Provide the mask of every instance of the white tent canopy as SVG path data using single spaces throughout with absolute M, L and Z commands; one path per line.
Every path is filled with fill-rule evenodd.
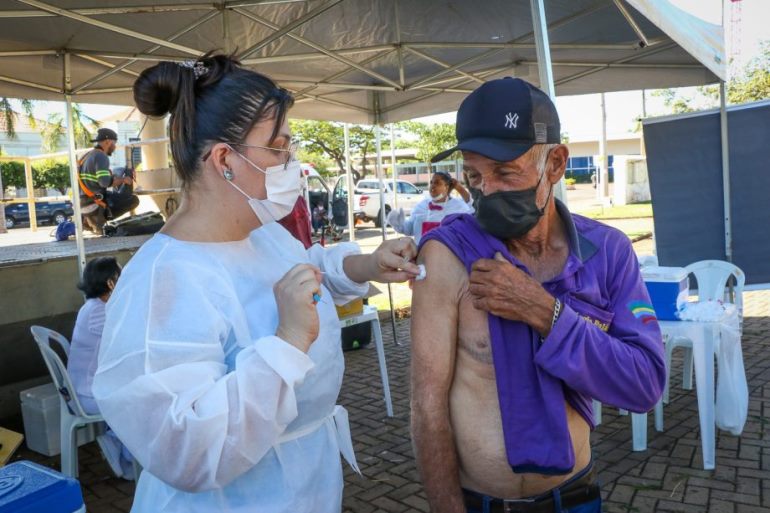
M 0 96 L 58 100 L 68 92 L 75 101 L 132 105 L 131 85 L 140 71 L 161 59 L 187 60 L 210 50 L 223 50 L 240 56 L 245 64 L 272 77 L 297 95 L 293 117 L 363 123 L 390 122 L 455 110 L 466 94 L 483 81 L 511 74 L 539 84 L 530 0 L 241 0 L 214 2 L 135 0 L 7 0 L 0 7 Z M 699 85 L 724 79 L 725 63 L 722 27 L 709 24 L 663 0 L 545 0 L 545 11 L 556 94 L 564 95 L 635 89 Z M 65 54 L 70 54 L 70 81 L 63 79 Z

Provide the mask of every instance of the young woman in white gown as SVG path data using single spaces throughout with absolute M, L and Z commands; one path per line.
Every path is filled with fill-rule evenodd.
M 133 86 L 138 110 L 152 117 L 170 113 L 170 143 L 176 171 L 183 180 L 183 202 L 161 231 L 147 242 L 128 264 L 107 306 L 106 323 L 93 393 L 105 418 L 144 469 L 137 486 L 132 512 L 340 512 L 343 485 L 340 452 L 355 465 L 346 412 L 336 404 L 344 369 L 335 303 L 344 303 L 367 292 L 368 281 L 405 281 L 418 274 L 415 245 L 407 238 L 385 242 L 372 255 L 361 255 L 356 245 L 345 242 L 327 250 L 316 245 L 307 250 L 275 221 L 289 213 L 300 191 L 299 173 L 286 117 L 293 98 L 266 76 L 244 69 L 228 56 L 215 55 L 180 65 L 165 61 L 144 71 Z

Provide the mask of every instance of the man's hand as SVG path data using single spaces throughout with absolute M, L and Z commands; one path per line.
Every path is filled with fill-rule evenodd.
M 544 337 L 550 332 L 555 299 L 534 279 L 510 263 L 498 252 L 493 259 L 480 259 L 473 264 L 469 279 L 470 283 L 469 290 L 473 297 L 473 303 L 475 308 L 489 312 L 499 317 L 528 324 L 537 330 Z

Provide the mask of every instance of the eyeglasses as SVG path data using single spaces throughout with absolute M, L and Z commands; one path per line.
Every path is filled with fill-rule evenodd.
M 295 160 L 297 151 L 299 146 L 298 142 L 291 142 L 288 148 L 280 148 L 256 145 L 250 145 L 248 144 L 231 142 L 230 145 L 250 148 L 265 149 L 278 152 L 287 153 L 283 164 L 285 169 L 287 169 L 289 163 Z M 211 154 L 211 149 L 203 155 L 202 160 L 206 161 Z
M 229 143 L 236 146 L 251 148 L 264 149 L 273 151 L 282 152 L 286 154 L 285 161 L 283 162 L 284 166 L 284 169 L 287 169 L 289 163 L 295 160 L 298 147 L 298 142 L 291 142 L 288 148 L 281 148 L 271 147 L 256 145 L 252 145 L 240 143 Z

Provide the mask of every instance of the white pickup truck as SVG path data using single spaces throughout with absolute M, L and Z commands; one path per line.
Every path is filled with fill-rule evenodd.
M 366 178 L 359 181 L 355 187 L 354 210 L 362 212 L 362 218 L 366 221 L 374 221 L 376 226 L 380 228 L 380 206 L 379 181 L 375 178 Z M 394 199 L 393 188 L 393 180 L 384 180 L 385 217 L 394 207 L 403 208 L 406 215 L 410 214 L 413 207 L 425 198 L 423 191 L 411 183 L 403 180 L 396 180 L 396 195 Z

